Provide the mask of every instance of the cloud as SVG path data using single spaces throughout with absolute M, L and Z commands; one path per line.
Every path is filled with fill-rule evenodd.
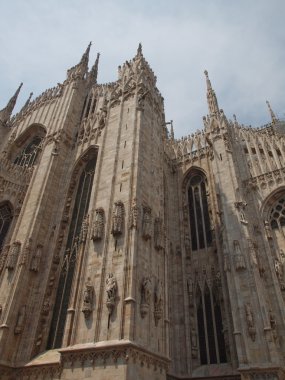
M 285 30 L 283 26 L 283 16 L 285 12 L 285 3 L 281 0 L 238 1 L 219 0 L 189 1 L 126 1 L 63 0 L 59 2 L 55 0 L 40 1 L 32 0 L 23 1 L 16 0 L 0 4 L 1 17 L 0 34 L 1 49 L 3 53 L 0 65 L 0 107 L 4 105 L 22 80 L 24 84 L 18 107 L 23 104 L 30 91 L 34 91 L 35 96 L 64 79 L 66 70 L 77 63 L 90 40 L 94 42 L 90 59 L 94 62 L 97 51 L 101 51 L 99 78 L 99 82 L 107 82 L 115 80 L 117 76 L 117 66 L 134 56 L 138 43 L 142 41 L 144 54 L 158 78 L 158 86 L 165 100 L 166 119 L 173 119 L 176 136 L 187 135 L 202 127 L 202 116 L 207 113 L 205 90 L 204 69 L 208 70 L 214 88 L 218 97 L 219 105 L 230 119 L 235 112 L 241 122 L 257 126 L 270 121 L 264 100 L 269 99 L 277 115 L 284 117 L 284 94 L 285 86 L 284 57 Z

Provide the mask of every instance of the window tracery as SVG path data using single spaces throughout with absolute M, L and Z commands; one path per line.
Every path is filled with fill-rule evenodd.
M 0 206 L 0 250 L 1 250 L 4 244 L 5 238 L 7 234 L 13 217 L 12 212 L 12 210 L 8 203 L 5 203 Z
M 32 140 L 27 144 L 21 152 L 16 158 L 14 162 L 15 164 L 20 166 L 31 167 L 35 162 L 41 148 L 43 138 L 39 136 L 34 136 Z
M 190 177 L 188 191 L 189 214 L 191 235 L 192 249 L 193 251 L 205 248 L 211 246 L 212 240 L 211 223 L 209 215 L 209 202 L 206 189 L 207 182 L 205 177 L 200 171 L 195 171 Z

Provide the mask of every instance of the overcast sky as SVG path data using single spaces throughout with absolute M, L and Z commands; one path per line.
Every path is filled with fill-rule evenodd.
M 67 69 L 77 63 L 89 42 L 93 42 L 90 58 L 90 65 L 95 60 L 97 52 L 101 52 L 98 81 L 102 83 L 117 80 L 117 66 L 134 57 L 139 41 L 143 46 L 143 53 L 158 78 L 158 87 L 165 100 L 166 120 L 173 119 L 176 138 L 188 134 L 203 127 L 202 118 L 207 112 L 204 72 L 207 68 L 220 105 L 229 119 L 235 113 L 239 121 L 247 125 L 260 126 L 270 121 L 265 101 L 269 100 L 277 116 L 285 119 L 285 0 L 116 0 L 11 0 L 7 1 L 1 0 L 0 44 L 1 48 L 0 71 L 0 108 L 4 107 L 21 81 L 25 82 L 18 100 L 18 108 L 24 103 L 30 92 L 34 91 L 34 97 L 65 79 Z

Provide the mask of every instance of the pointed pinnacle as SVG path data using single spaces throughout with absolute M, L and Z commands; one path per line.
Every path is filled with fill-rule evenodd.
M 268 107 L 271 118 L 272 123 L 275 124 L 277 122 L 277 118 L 271 107 L 271 106 L 268 100 L 266 100 L 266 103 Z
M 97 56 L 94 64 L 90 72 L 90 76 L 92 79 L 92 81 L 96 82 L 97 80 L 98 73 L 98 69 L 99 63 L 100 53 L 97 53 Z
M 88 46 L 81 59 L 81 63 L 88 63 L 89 58 L 89 54 L 92 43 L 91 41 Z
M 142 45 L 140 42 L 137 49 L 137 56 L 141 56 L 142 54 Z
M 29 104 L 33 95 L 33 92 L 31 92 L 27 100 L 22 108 L 23 111 Z

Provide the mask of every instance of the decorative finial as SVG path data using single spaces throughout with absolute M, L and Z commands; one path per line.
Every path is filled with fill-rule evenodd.
M 88 64 L 89 56 L 90 49 L 92 44 L 92 42 L 90 42 L 88 46 L 81 59 L 81 63 L 83 63 Z
M 21 112 L 22 111 L 25 109 L 26 109 L 30 102 L 33 95 L 33 92 L 31 92 L 27 100 L 22 108 Z
M 237 118 L 235 114 L 233 114 L 233 118 L 235 123 L 237 123 Z
M 212 88 L 210 80 L 208 75 L 208 71 L 204 69 L 204 73 L 206 77 L 207 93 L 207 98 L 209 110 L 209 114 L 212 115 L 218 115 L 219 113 L 219 108 L 216 96 L 214 91 Z
M 97 56 L 94 64 L 90 72 L 90 79 L 92 83 L 93 85 L 93 83 L 97 83 L 98 69 L 99 63 L 100 53 L 97 53 Z
M 137 55 L 140 56 L 142 55 L 142 45 L 143 44 L 139 43 L 137 51 Z
M 9 101 L 6 107 L 0 111 L 0 122 L 2 122 L 2 124 L 6 124 L 9 119 L 10 118 L 16 103 L 18 96 L 23 85 L 23 83 L 21 83 L 15 93 Z
M 268 107 L 271 118 L 272 123 L 275 124 L 277 121 L 278 120 L 274 113 L 268 100 L 266 100 L 266 103 Z

